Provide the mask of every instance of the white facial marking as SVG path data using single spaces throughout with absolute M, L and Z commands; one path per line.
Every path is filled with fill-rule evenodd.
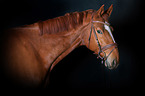
M 104 28 L 108 31 L 114 43 L 115 43 L 115 41 L 110 28 L 108 25 L 104 24 Z M 109 24 L 108 23 L 108 22 L 105 21 L 105 23 Z

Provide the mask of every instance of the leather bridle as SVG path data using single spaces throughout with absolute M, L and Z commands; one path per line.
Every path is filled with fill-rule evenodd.
M 92 20 L 91 24 L 91 28 L 89 37 L 88 41 L 89 39 L 88 47 L 89 49 L 90 42 L 92 31 L 93 31 L 95 38 L 97 42 L 99 48 L 98 57 L 96 58 L 100 58 L 102 60 L 102 64 L 104 64 L 104 61 L 108 60 L 107 59 L 113 51 L 117 46 L 117 43 L 115 42 L 111 44 L 105 45 L 107 46 L 101 47 L 101 46 L 96 33 L 95 28 L 93 24 L 94 22 L 97 23 L 106 24 L 104 25 L 110 26 L 110 24 L 106 22 L 98 21 L 94 21 Z M 104 51 L 110 48 L 111 47 L 113 46 L 114 46 L 114 47 L 106 57 L 106 53 Z M 105 55 L 103 57 L 99 54 L 103 53 Z M 96 50 L 95 53 L 93 54 L 96 54 Z

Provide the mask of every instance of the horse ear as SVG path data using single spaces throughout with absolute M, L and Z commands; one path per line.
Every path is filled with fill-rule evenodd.
M 106 14 L 108 14 L 110 16 L 112 12 L 113 8 L 113 4 L 106 10 Z
M 108 19 L 110 16 L 112 12 L 113 8 L 113 3 L 103 14 L 103 18 L 108 20 Z
M 102 15 L 104 12 L 104 3 L 97 12 L 98 17 L 102 16 Z

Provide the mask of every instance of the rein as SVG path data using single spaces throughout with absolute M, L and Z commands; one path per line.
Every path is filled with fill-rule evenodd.
M 104 61 L 106 61 L 107 59 L 113 51 L 117 47 L 117 43 L 114 42 L 115 43 L 109 44 L 103 47 L 101 47 L 101 45 L 98 39 L 97 35 L 95 30 L 95 28 L 92 22 L 101 23 L 101 24 L 105 24 L 105 25 L 110 26 L 110 24 L 106 22 L 102 22 L 102 21 L 94 21 L 92 20 L 92 22 L 91 22 L 91 30 L 90 30 L 90 35 L 89 35 L 89 38 L 88 41 L 89 41 L 88 46 L 89 47 L 90 44 L 91 34 L 92 34 L 92 30 L 95 36 L 99 48 L 98 57 L 97 58 L 100 58 L 102 60 L 102 64 L 104 64 Z M 108 49 L 111 47 L 114 46 L 114 48 L 110 51 L 110 53 L 106 56 L 106 53 L 104 51 Z M 102 53 L 105 55 L 103 57 L 100 55 Z M 96 54 L 96 53 L 93 53 Z M 95 52 L 97 52 L 95 51 Z

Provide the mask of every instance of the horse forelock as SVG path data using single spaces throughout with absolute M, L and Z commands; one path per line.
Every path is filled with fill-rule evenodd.
M 43 34 L 53 34 L 61 32 L 68 31 L 68 32 L 73 29 L 75 29 L 82 24 L 83 24 L 84 17 L 85 18 L 86 18 L 89 12 L 90 13 L 92 14 L 94 10 L 89 9 L 91 10 L 81 11 L 83 12 L 78 12 L 68 13 L 63 16 L 58 17 L 51 19 L 45 20 L 47 21 L 42 21 L 38 22 L 40 30 L 40 34 L 42 35 Z

